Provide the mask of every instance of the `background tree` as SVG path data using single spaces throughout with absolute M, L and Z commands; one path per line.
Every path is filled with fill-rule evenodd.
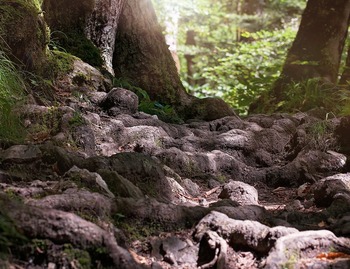
M 336 83 L 338 79 L 338 74 L 341 58 L 348 30 L 350 15 L 350 1 L 346 0 L 333 1 L 329 0 L 309 0 L 305 9 L 297 35 L 289 52 L 281 74 L 282 81 L 299 81 L 311 78 L 320 78 L 325 81 Z
M 186 93 L 178 74 L 177 68 L 167 45 L 161 28 L 158 23 L 155 11 L 150 0 L 128 0 L 125 4 L 121 13 L 116 37 L 113 61 L 113 65 L 116 77 L 125 81 L 147 92 L 151 100 L 156 101 L 161 105 L 169 105 L 173 106 L 182 118 L 191 118 L 214 119 L 229 115 L 234 115 L 232 109 L 222 101 L 218 99 L 210 99 L 200 100 Z
M 271 87 L 280 74 L 286 52 L 295 37 L 299 16 L 305 6 L 305 0 L 283 1 L 268 0 L 230 1 L 225 0 L 211 1 L 207 0 L 174 2 L 167 0 L 154 0 L 158 11 L 158 16 L 161 21 L 165 20 L 163 13 L 165 9 L 163 5 L 178 5 L 180 13 L 178 41 L 178 52 L 181 64 L 181 78 L 187 90 L 199 97 L 216 96 L 222 98 L 238 111 L 243 114 L 247 112 L 249 104 L 266 89 Z M 191 33 L 191 42 L 188 42 L 188 33 Z
M 319 1 L 313 0 L 309 0 L 303 14 L 299 29 L 296 37 L 291 48 L 288 53 L 282 72 L 268 96 L 259 99 L 257 103 L 253 104 L 252 111 L 256 108 L 261 108 L 260 112 L 266 112 L 278 110 L 285 110 L 296 109 L 305 111 L 318 106 L 335 111 L 334 105 L 340 102 L 341 96 L 335 96 L 340 93 L 334 91 L 336 83 L 338 82 L 339 70 L 344 46 L 348 31 L 350 15 L 350 1 L 344 0 L 337 1 L 325 0 Z M 329 104 L 326 104 L 322 99 L 328 100 Z M 315 79 L 312 81 L 307 81 L 311 79 Z

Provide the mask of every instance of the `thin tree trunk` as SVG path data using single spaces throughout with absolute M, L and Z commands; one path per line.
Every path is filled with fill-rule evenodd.
M 195 85 L 195 81 L 193 77 L 194 73 L 193 66 L 194 65 L 193 60 L 195 56 L 194 57 L 193 53 L 187 53 L 189 54 L 185 54 L 184 56 L 186 60 L 187 68 L 187 80 L 189 84 L 189 85 L 193 86 Z M 186 34 L 186 45 L 189 46 L 194 46 L 196 45 L 195 36 L 195 31 L 191 30 L 188 30 Z
M 342 74 L 339 84 L 344 85 L 350 85 L 350 45 L 349 45 L 347 53 L 346 64 L 345 63 L 345 68 Z
M 116 77 L 121 77 L 129 80 L 132 84 L 141 88 L 147 92 L 151 99 L 164 104 L 177 105 L 189 103 L 191 98 L 186 92 L 180 80 L 175 63 L 169 50 L 156 17 L 152 4 L 150 0 L 128 0 L 125 4 L 122 13 L 120 17 L 116 39 L 116 43 L 113 61 L 113 65 Z

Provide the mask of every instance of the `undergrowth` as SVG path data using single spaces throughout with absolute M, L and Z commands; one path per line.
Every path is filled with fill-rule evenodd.
M 171 106 L 162 104 L 157 101 L 151 100 L 147 92 L 139 87 L 133 85 L 127 80 L 123 78 L 115 78 L 113 81 L 113 86 L 117 87 L 121 87 L 129 90 L 134 92 L 138 96 L 139 100 L 138 110 L 148 114 L 155 115 L 161 120 L 165 122 L 172 123 L 183 123 L 183 121 L 178 115 L 174 108 Z
M 283 111 L 289 112 L 304 111 L 308 111 L 317 108 L 322 109 L 326 113 L 332 113 L 338 115 L 350 114 L 350 92 L 334 84 L 323 82 L 318 79 L 310 79 L 305 81 L 296 83 L 296 82 L 289 84 L 287 87 L 285 99 L 277 104 L 277 109 Z
M 0 140 L 6 141 L 10 141 L 19 142 L 23 141 L 25 136 L 25 129 L 22 124 L 19 115 L 15 112 L 17 105 L 24 101 L 25 95 L 25 84 L 21 74 L 17 70 L 15 66 L 7 57 L 4 52 L 0 51 Z

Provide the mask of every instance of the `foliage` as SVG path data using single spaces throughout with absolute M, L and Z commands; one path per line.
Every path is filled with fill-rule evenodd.
M 85 120 L 82 115 L 79 111 L 74 111 L 72 116 L 69 120 L 68 122 L 70 126 L 70 128 L 74 128 L 73 129 L 77 127 L 81 126 L 85 124 Z
M 289 47 L 295 35 L 295 31 L 290 28 L 280 30 L 276 30 L 272 32 L 266 31 L 262 31 L 255 33 L 244 33 L 244 36 L 251 39 L 251 42 L 239 42 L 234 45 L 235 49 L 218 49 L 218 63 L 214 66 L 203 67 L 202 75 L 206 80 L 206 84 L 194 86 L 194 90 L 198 96 L 205 96 L 214 95 L 222 98 L 236 109 L 239 113 L 246 113 L 250 103 L 256 99 L 262 92 L 271 87 L 280 74 L 280 71 L 283 65 L 285 53 Z
M 113 82 L 113 86 L 117 87 L 121 87 L 129 90 L 134 92 L 138 96 L 139 100 L 138 110 L 153 115 L 157 115 L 159 119 L 165 122 L 176 123 L 182 123 L 182 120 L 172 106 L 168 105 L 164 105 L 156 101 L 152 101 L 146 91 L 138 87 L 133 85 L 127 80 L 123 78 L 114 78 Z
M 296 83 L 292 83 L 287 85 L 286 95 L 283 101 L 279 102 L 276 110 L 289 112 L 302 111 L 308 111 L 316 108 L 320 108 L 327 113 L 340 114 L 344 114 L 350 103 L 350 92 L 335 85 L 330 83 L 323 82 L 316 78 Z
M 306 0 L 279 1 L 275 0 L 261 1 L 255 1 L 256 5 L 245 5 L 245 1 L 237 1 L 221 0 L 216 1 L 202 0 L 196 1 L 186 0 L 175 2 L 168 0 L 153 0 L 158 13 L 158 17 L 167 31 L 170 24 L 177 29 L 178 54 L 181 62 L 181 75 L 184 85 L 190 93 L 200 97 L 216 96 L 222 98 L 234 107 L 238 112 L 246 113 L 249 104 L 263 92 L 271 87 L 273 82 L 279 75 L 286 53 L 292 42 L 295 35 L 299 17 L 306 4 Z M 186 44 L 187 31 L 193 31 L 195 44 L 190 45 Z M 192 58 L 191 72 L 189 72 L 186 57 Z M 174 18 L 174 13 L 178 13 L 178 18 Z
M 0 51 L 0 140 L 9 141 L 7 140 L 18 142 L 23 141 L 25 134 L 24 128 L 19 117 L 15 111 L 16 105 L 24 100 L 25 92 L 25 84 L 21 74 L 17 70 L 15 66 L 7 57 L 4 52 Z
M 5 211 L 2 203 L 5 203 L 2 201 L 0 201 L 0 261 L 2 258 L 2 256 L 7 256 L 5 255 L 10 254 L 9 251 L 11 247 L 21 245 L 27 241 L 27 240 L 17 229 L 13 222 L 8 216 Z
M 307 137 L 308 145 L 311 149 L 315 149 L 320 150 L 325 152 L 328 150 L 335 150 L 335 151 L 339 150 L 338 146 L 336 145 L 338 144 L 337 139 L 334 133 L 335 133 L 335 128 L 334 123 L 330 120 L 328 118 L 328 114 L 325 119 L 320 121 L 314 122 L 316 123 L 312 124 L 306 129 L 307 133 Z

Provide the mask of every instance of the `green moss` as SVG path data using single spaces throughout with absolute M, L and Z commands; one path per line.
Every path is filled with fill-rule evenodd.
M 68 122 L 70 126 L 70 128 L 74 129 L 75 128 L 79 126 L 81 126 L 85 124 L 85 120 L 80 112 L 74 111 L 73 115 L 69 120 Z
M 70 244 L 66 244 L 65 243 L 63 252 L 66 254 L 67 254 L 67 258 L 72 261 L 74 261 L 74 260 L 78 262 L 80 266 L 79 268 L 86 269 L 92 268 L 92 265 L 91 258 L 88 252 L 87 251 L 75 248 Z
M 82 30 L 71 30 L 68 32 L 55 32 L 52 36 L 55 40 L 57 46 L 63 49 L 67 52 L 77 57 L 93 66 L 98 67 L 102 66 L 103 62 L 100 51 L 89 39 L 88 40 Z
M 78 74 L 74 76 L 72 80 L 73 84 L 75 84 L 79 86 L 82 86 L 88 79 L 88 78 L 85 74 L 79 73 Z
M 37 0 L 2 0 L 0 7 L 0 48 L 5 51 L 11 58 L 15 62 L 22 65 L 24 69 L 37 72 L 36 71 L 40 70 L 45 59 L 46 47 L 48 40 L 47 28 L 42 16 L 40 8 L 40 2 Z
M 169 105 L 164 105 L 156 101 L 151 100 L 147 92 L 139 87 L 132 84 L 128 79 L 122 78 L 113 78 L 113 86 L 117 87 L 121 87 L 129 90 L 134 92 L 139 98 L 139 103 L 138 110 L 146 113 L 152 115 L 156 115 L 161 120 L 165 122 L 179 124 L 183 123 L 183 120 L 179 116 L 173 107 Z
M 25 91 L 26 89 L 24 81 L 20 72 L 16 68 L 13 62 L 8 59 L 4 52 L 0 51 L 0 140 L 10 141 L 17 142 L 23 142 L 25 135 L 25 130 L 23 126 L 19 116 L 16 112 L 16 108 L 20 103 L 24 101 Z
M 175 227 L 167 227 L 167 225 L 161 223 L 154 220 L 147 219 L 142 221 L 140 220 L 131 220 L 120 214 L 115 214 L 113 217 L 114 224 L 125 233 L 128 240 L 130 242 L 137 240 L 141 241 L 151 236 L 159 236 L 160 233 L 168 231 Z
M 5 256 L 9 255 L 11 247 L 18 246 L 24 244 L 27 240 L 25 236 L 21 233 L 19 231 L 16 227 L 12 220 L 9 218 L 6 212 L 5 207 L 3 203 L 5 203 L 2 199 L 0 202 L 0 258 Z
M 47 70 L 46 74 L 44 74 L 45 77 L 53 79 L 66 74 L 72 71 L 74 67 L 74 61 L 78 59 L 74 56 L 68 53 L 56 50 L 52 50 L 49 55 L 48 57 L 47 66 L 46 70 Z

